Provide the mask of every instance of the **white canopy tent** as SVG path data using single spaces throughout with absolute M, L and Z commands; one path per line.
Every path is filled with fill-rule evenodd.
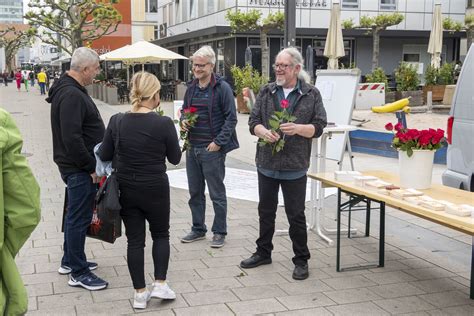
M 188 59 L 188 58 L 169 50 L 146 41 L 140 41 L 131 45 L 127 45 L 115 50 L 99 56 L 102 61 L 121 61 L 127 65 L 127 70 L 129 65 L 142 64 L 142 70 L 145 63 L 156 63 L 167 60 L 184 59 Z M 127 80 L 129 83 L 128 76 L 128 70 L 127 73 Z
M 112 61 L 122 61 L 128 64 L 140 64 L 158 62 L 163 60 L 186 59 L 186 57 L 164 48 L 146 41 L 140 41 L 130 45 L 128 45 L 105 54 L 101 55 L 100 58 L 101 60 Z

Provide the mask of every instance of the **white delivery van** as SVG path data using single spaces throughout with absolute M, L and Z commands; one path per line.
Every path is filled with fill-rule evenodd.
M 444 185 L 469 191 L 474 192 L 474 44 L 472 44 L 464 61 L 455 91 L 449 119 L 448 118 L 447 135 L 448 146 L 447 155 L 447 169 L 442 176 L 442 181 Z

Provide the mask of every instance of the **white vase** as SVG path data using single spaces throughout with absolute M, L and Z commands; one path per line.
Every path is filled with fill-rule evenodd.
M 400 180 L 400 184 L 403 188 L 426 189 L 430 188 L 431 184 L 433 164 L 435 151 L 433 150 L 413 150 L 413 155 L 408 158 L 407 152 L 399 150 L 399 160 Z

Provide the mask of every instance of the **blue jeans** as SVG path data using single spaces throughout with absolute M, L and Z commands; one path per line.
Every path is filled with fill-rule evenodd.
M 211 200 L 212 200 L 215 214 L 211 232 L 225 235 L 227 234 L 227 225 L 226 221 L 227 211 L 227 204 L 226 191 L 224 183 L 225 171 L 225 159 L 226 155 L 221 152 L 209 152 L 205 148 L 191 147 L 186 152 L 186 167 L 190 197 L 189 204 L 192 214 L 193 225 L 192 230 L 198 232 L 206 233 L 205 216 L 206 201 L 205 194 L 205 182 L 207 184 Z
M 62 175 L 63 180 L 66 184 L 68 197 L 67 204 L 67 214 L 64 227 L 64 254 L 60 265 L 69 266 L 72 270 L 72 276 L 77 277 L 89 271 L 89 268 L 84 250 L 86 234 L 88 227 L 91 222 L 93 213 L 94 200 L 97 190 L 97 185 L 93 183 L 90 175 L 86 172 L 67 174 Z
M 39 83 L 40 89 L 40 94 L 42 95 L 46 94 L 45 85 L 45 83 L 41 82 Z

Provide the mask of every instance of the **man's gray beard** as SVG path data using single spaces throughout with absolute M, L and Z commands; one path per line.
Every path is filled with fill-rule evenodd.
M 281 86 L 285 85 L 286 81 L 285 79 L 276 79 L 276 84 L 279 86 Z

